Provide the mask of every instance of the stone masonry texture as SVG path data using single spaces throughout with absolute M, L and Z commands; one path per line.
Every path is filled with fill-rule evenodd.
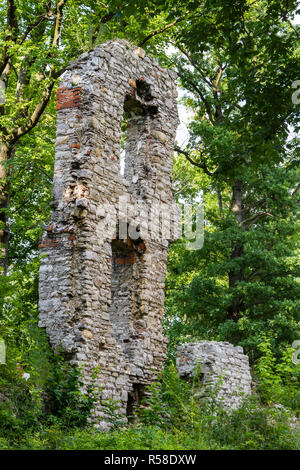
M 247 356 L 243 354 L 243 348 L 238 346 L 236 347 L 231 344 L 226 342 L 206 341 L 200 341 L 196 343 L 186 343 L 178 348 L 177 363 L 178 372 L 180 377 L 189 380 L 193 378 L 197 372 L 197 367 L 200 367 L 200 376 L 203 388 L 203 397 L 215 386 L 217 387 L 217 402 L 226 409 L 236 409 L 241 405 L 243 398 L 251 393 L 251 385 L 252 381 L 250 373 L 249 360 Z
M 94 417 L 102 428 L 107 427 L 103 402 L 109 399 L 119 401 L 121 415 L 131 415 L 145 394 L 145 387 L 153 382 L 165 361 L 167 340 L 163 337 L 161 321 L 164 305 L 164 289 L 168 246 L 176 237 L 171 234 L 167 240 L 150 236 L 129 236 L 126 231 L 136 213 L 127 214 L 123 210 L 119 198 L 125 198 L 131 204 L 141 202 L 151 209 L 156 204 L 173 205 L 171 173 L 173 160 L 173 149 L 178 120 L 176 98 L 175 73 L 161 67 L 158 62 L 146 56 L 144 51 L 122 40 L 110 41 L 84 54 L 70 64 L 63 76 L 57 94 L 57 131 L 51 220 L 45 230 L 40 242 L 41 260 L 39 284 L 39 326 L 45 328 L 52 347 L 63 354 L 73 366 L 83 366 L 83 377 L 85 386 L 89 385 L 95 366 L 101 370 L 96 381 L 100 391 Z M 121 143 L 122 139 L 126 141 L 123 173 Z M 127 235 L 119 236 L 124 227 Z M 161 233 L 158 225 L 155 233 Z M 112 230 L 115 220 L 117 228 Z

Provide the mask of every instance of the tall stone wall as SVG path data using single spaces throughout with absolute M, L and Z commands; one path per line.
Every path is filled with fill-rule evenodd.
M 200 367 L 200 378 L 202 383 L 203 397 L 207 396 L 214 388 L 217 392 L 216 399 L 218 403 L 226 409 L 236 409 L 241 405 L 243 398 L 251 393 L 251 386 L 252 380 L 250 372 L 249 361 L 248 357 L 243 354 L 243 348 L 226 342 L 208 341 L 203 340 L 196 343 L 188 343 L 184 344 L 178 348 L 177 365 L 179 376 L 188 380 L 192 379 L 197 374 L 197 367 Z
M 178 121 L 176 100 L 177 94 L 173 72 L 163 68 L 155 61 L 146 56 L 142 49 L 134 47 L 123 41 L 109 41 L 102 46 L 80 56 L 65 72 L 57 94 L 57 132 L 51 221 L 46 228 L 40 243 L 42 258 L 40 270 L 39 295 L 40 326 L 45 328 L 53 348 L 62 352 L 74 366 L 84 365 L 84 380 L 86 385 L 90 382 L 93 369 L 99 367 L 98 385 L 102 388 L 95 414 L 100 420 L 100 425 L 105 427 L 105 410 L 100 403 L 109 398 L 120 401 L 120 413 L 130 415 L 138 405 L 144 393 L 144 387 L 152 382 L 164 364 L 167 340 L 163 337 L 161 322 L 164 304 L 164 288 L 168 245 L 176 236 L 176 227 L 165 236 L 162 226 L 165 218 L 171 217 L 175 221 L 178 216 L 174 208 L 171 176 L 174 140 Z M 122 163 L 121 139 L 126 141 Z

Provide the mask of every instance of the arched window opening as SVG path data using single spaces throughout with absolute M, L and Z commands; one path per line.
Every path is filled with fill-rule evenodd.
M 158 110 L 157 106 L 150 104 L 153 99 L 150 85 L 142 80 L 137 80 L 135 90 L 133 95 L 126 95 L 124 102 L 124 110 L 121 125 L 121 147 L 120 172 L 124 177 L 128 181 L 136 187 L 143 173 L 144 163 L 147 148 L 146 141 L 150 121 L 158 114 Z

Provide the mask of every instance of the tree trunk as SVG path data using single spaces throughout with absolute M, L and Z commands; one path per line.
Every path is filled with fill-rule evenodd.
M 5 209 L 8 207 L 8 193 L 5 163 L 7 162 L 9 155 L 9 151 L 8 147 L 4 144 L 0 144 L 0 275 L 7 275 L 8 259 L 9 228 L 8 219 Z
M 239 225 L 242 223 L 244 215 L 243 212 L 242 189 L 242 183 L 240 180 L 236 180 L 233 187 L 231 209 L 235 217 L 236 221 Z M 232 303 L 228 309 L 228 314 L 229 318 L 237 322 L 240 317 L 240 313 L 244 310 L 243 302 L 241 297 L 234 299 Z M 234 289 L 244 278 L 244 274 L 242 268 L 238 270 L 231 270 L 228 272 L 229 288 Z M 232 243 L 231 259 L 233 260 L 242 256 L 243 254 L 243 246 L 239 240 Z

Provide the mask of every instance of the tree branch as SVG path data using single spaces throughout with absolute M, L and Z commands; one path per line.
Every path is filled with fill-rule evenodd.
M 56 17 L 55 21 L 53 38 L 52 42 L 52 46 L 56 47 L 59 45 L 59 41 L 63 16 L 63 9 L 67 1 L 68 0 L 60 0 L 56 5 Z
M 225 219 L 224 218 L 223 211 L 223 200 L 222 195 L 219 184 L 217 184 L 217 189 L 218 201 L 220 213 L 221 220 Z
M 47 11 L 46 13 L 42 15 L 36 20 L 29 24 L 21 37 L 19 43 L 21 46 L 26 39 L 29 33 L 30 33 L 44 21 L 44 20 L 49 19 L 54 16 L 53 12 L 50 8 L 51 4 L 52 3 L 48 1 L 45 3 L 45 7 Z
M 215 172 L 213 173 L 209 171 L 207 167 L 205 162 L 202 159 L 201 163 L 197 162 L 194 161 L 190 156 L 189 152 L 186 152 L 188 151 L 182 149 L 176 145 L 175 144 L 174 149 L 175 151 L 184 155 L 189 162 L 195 166 L 202 169 L 208 176 L 214 176 Z
M 39 103 L 38 103 L 30 117 L 24 125 L 13 131 L 12 136 L 12 143 L 14 143 L 21 137 L 27 133 L 36 126 L 38 122 L 49 101 L 55 82 L 56 81 L 51 81 L 53 82 L 48 83 L 43 92 L 42 97 Z
M 208 76 L 207 78 L 205 74 L 203 71 L 195 62 L 192 58 L 191 54 L 189 52 L 185 51 L 183 47 L 179 46 L 176 43 L 176 47 L 186 56 L 190 63 L 200 74 L 202 78 L 209 87 L 212 88 L 213 86 L 212 82 L 210 80 Z
M 4 42 L 11 40 L 14 42 L 16 41 L 18 30 L 18 24 L 16 16 L 16 6 L 14 0 L 8 0 L 7 15 L 7 27 L 4 34 Z M 0 77 L 2 76 L 3 72 L 7 65 L 9 60 L 8 48 L 8 44 L 5 44 L 2 51 L 2 56 L 0 62 Z
M 263 271 L 254 271 L 246 280 L 246 282 L 248 282 L 252 280 L 253 279 L 255 278 L 253 277 L 259 276 L 257 275 L 261 276 L 266 273 L 262 272 Z
M 202 92 L 199 88 L 191 79 L 186 77 L 182 74 L 179 72 L 178 71 L 178 75 L 185 81 L 191 85 L 191 86 L 196 92 L 200 97 L 200 98 L 204 105 L 209 119 L 213 126 L 214 124 L 215 126 L 215 122 L 212 116 L 212 111 L 210 105 Z
M 245 226 L 247 230 L 247 228 L 248 228 L 258 220 L 263 217 L 267 217 L 267 216 L 271 217 L 275 217 L 274 215 L 268 212 L 264 211 L 264 212 L 259 213 L 245 220 L 240 223 L 240 226 Z
M 21 126 L 12 132 L 12 143 L 16 142 L 18 139 L 27 133 L 36 126 L 39 120 L 49 101 L 55 82 L 55 69 L 53 63 L 47 78 L 48 82 L 45 87 L 40 101 L 36 106 L 31 115 L 25 124 Z M 53 47 L 58 47 L 60 35 L 63 16 L 63 9 L 67 1 L 68 0 L 60 0 L 56 5 L 56 16 L 53 35 L 52 44 Z
M 299 38 L 300 38 L 300 34 L 294 26 L 290 20 L 287 20 L 289 24 L 294 31 L 298 37 Z
M 177 24 L 185 19 L 189 12 L 188 10 L 186 13 L 186 14 L 178 18 L 174 21 L 155 31 L 146 36 L 138 45 L 140 47 L 142 47 L 147 41 L 156 36 L 162 33 L 171 28 Z

